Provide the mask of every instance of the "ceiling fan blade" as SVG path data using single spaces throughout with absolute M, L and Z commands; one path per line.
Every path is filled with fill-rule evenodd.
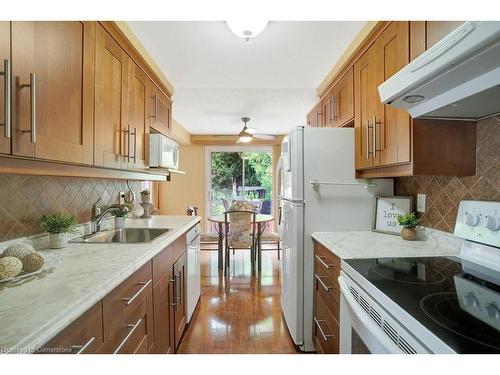
M 248 133 L 253 134 L 257 133 L 258 131 L 257 129 L 253 128 L 247 127 L 246 130 Z
M 253 134 L 254 138 L 270 140 L 275 140 L 278 138 L 274 135 L 262 134 Z

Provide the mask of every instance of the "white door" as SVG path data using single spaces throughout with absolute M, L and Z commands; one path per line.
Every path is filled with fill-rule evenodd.
M 304 207 L 303 203 L 297 203 L 286 200 L 282 200 L 282 223 L 281 227 L 283 242 L 283 246 L 281 262 L 281 302 L 283 312 L 288 329 L 296 345 L 301 345 L 303 341 L 303 247 L 304 243 L 303 238 L 303 229 Z

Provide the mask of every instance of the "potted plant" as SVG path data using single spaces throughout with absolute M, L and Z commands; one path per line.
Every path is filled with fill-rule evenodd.
M 416 228 L 420 222 L 420 218 L 417 218 L 415 213 L 411 212 L 413 213 L 409 213 L 402 215 L 400 213 L 397 217 L 398 224 L 403 226 L 401 233 L 401 237 L 405 240 L 412 241 L 416 239 Z
M 149 189 L 145 189 L 140 192 L 141 198 L 141 202 L 144 203 L 150 203 L 151 201 L 151 194 Z
M 43 215 L 40 219 L 40 225 L 42 229 L 49 233 L 50 243 L 50 248 L 55 249 L 63 248 L 67 246 L 67 233 L 74 233 L 76 230 L 77 223 L 74 215 L 59 213 L 47 215 Z
M 112 212 L 115 216 L 115 228 L 119 229 L 124 227 L 125 218 L 132 209 L 133 207 L 132 205 L 127 203 L 128 204 L 121 205 L 118 207 L 112 210 Z

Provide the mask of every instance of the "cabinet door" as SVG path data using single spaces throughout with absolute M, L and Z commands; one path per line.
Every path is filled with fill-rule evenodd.
M 172 271 L 164 275 L 153 288 L 154 314 L 154 352 L 158 354 L 173 353 L 173 338 L 174 340 L 173 323 L 174 299 L 173 290 Z
M 185 261 L 185 252 L 174 264 L 173 268 L 175 281 L 174 286 L 175 305 L 174 316 L 174 326 L 175 348 L 177 350 L 183 333 L 186 325 L 185 304 Z
M 79 163 L 93 164 L 93 125 L 92 121 L 93 107 L 92 99 L 93 95 L 94 41 L 95 23 L 89 22 L 12 22 L 12 42 L 13 112 L 13 154 L 17 155 Z
M 95 165 L 116 168 L 121 168 L 126 155 L 125 144 L 126 136 L 124 122 L 125 111 L 124 104 L 127 100 L 128 70 L 128 57 L 124 51 L 104 29 L 98 24 L 96 32 L 95 106 Z
M 375 93 L 376 97 L 376 112 L 371 122 L 375 136 L 374 140 L 375 144 L 374 165 L 388 165 L 409 162 L 410 158 L 411 141 L 410 136 L 410 116 L 406 111 L 387 105 L 382 104 L 377 89 Z M 409 22 L 392 22 L 377 39 L 375 46 L 377 64 L 376 67 L 377 87 L 409 63 Z
M 7 112 L 4 106 L 5 100 L 4 93 L 4 89 L 7 82 L 4 67 L 5 67 L 4 62 L 6 59 L 11 67 L 10 46 L 10 22 L 6 21 L 0 21 L 0 72 L 3 72 L 3 75 L 0 75 L 0 137 L 0 153 L 6 154 L 10 154 L 11 150 L 10 140 L 8 132 L 11 130 L 10 124 L 6 124 L 6 118 Z M 9 128 L 5 128 L 9 126 Z
M 354 84 L 353 69 L 351 68 L 341 79 L 336 85 L 333 90 L 332 107 L 333 112 L 331 116 L 333 120 L 332 126 L 338 127 L 344 125 L 352 120 L 354 116 Z
M 170 99 L 151 82 L 151 95 L 149 115 L 151 120 L 150 125 L 151 127 L 162 134 L 169 135 L 171 131 L 172 123 L 172 103 Z
M 378 99 L 377 86 L 378 86 L 375 74 L 376 70 L 375 49 L 372 45 L 354 65 L 355 105 L 355 165 L 357 169 L 367 168 L 373 166 L 373 140 L 371 122 L 376 112 L 376 100 Z
M 46 344 L 44 346 L 41 352 L 48 354 L 95 354 L 103 343 L 103 332 L 102 309 L 101 300 L 97 303 L 69 326 Z
M 333 126 L 333 117 L 332 102 L 333 98 L 332 91 L 330 91 L 323 99 L 321 102 L 321 112 L 324 116 L 321 116 L 321 126 L 324 127 L 329 127 Z
M 124 134 L 124 140 L 125 142 L 124 149 L 126 156 L 123 167 L 130 169 L 144 169 L 147 165 L 147 159 L 149 151 L 148 145 L 149 124 L 147 118 L 148 92 L 148 79 L 144 72 L 129 58 L 129 77 L 126 108 L 127 112 L 126 123 L 126 128 Z
M 321 102 L 320 102 L 310 111 L 307 118 L 308 124 L 308 126 L 315 127 L 320 127 L 321 125 L 321 117 L 322 119 L 321 113 L 322 109 L 321 106 Z

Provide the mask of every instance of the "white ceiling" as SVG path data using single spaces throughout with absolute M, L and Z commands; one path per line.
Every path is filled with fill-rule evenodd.
M 339 21 L 325 22 L 282 21 L 270 22 L 264 32 L 248 42 L 232 33 L 223 21 L 135 21 L 128 24 L 174 86 L 174 98 L 173 115 L 191 134 L 236 134 L 241 128 L 240 116 L 251 116 L 250 126 L 268 134 L 285 134 L 296 126 L 304 124 L 306 114 L 316 100 L 315 90 L 364 24 L 364 22 Z

